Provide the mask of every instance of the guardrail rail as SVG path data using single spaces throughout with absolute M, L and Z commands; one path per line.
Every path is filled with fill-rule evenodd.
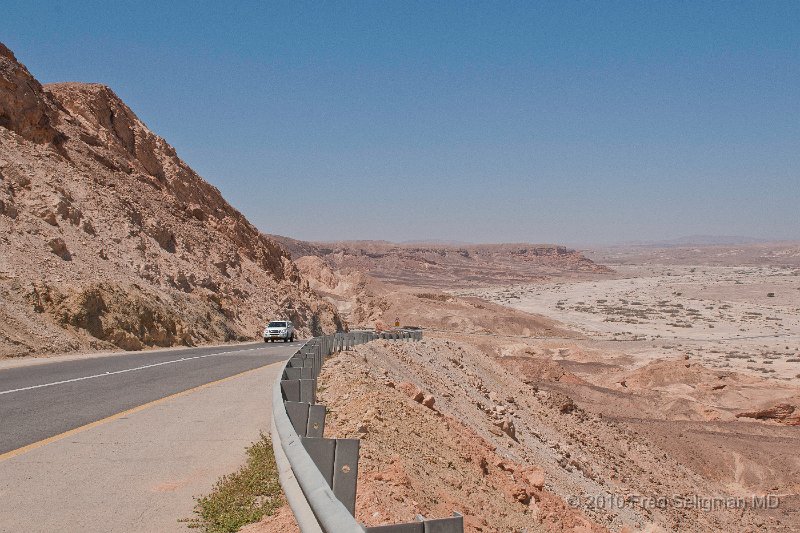
M 463 533 L 463 517 L 457 512 L 451 518 L 427 519 L 418 515 L 415 522 L 371 527 L 362 526 L 355 518 L 355 509 L 360 441 L 355 439 L 324 438 L 326 407 L 316 403 L 317 379 L 326 358 L 336 352 L 352 349 L 356 345 L 379 339 L 398 341 L 421 341 L 423 331 L 414 329 L 401 329 L 386 332 L 358 331 L 316 337 L 308 341 L 289 359 L 280 372 L 273 386 L 271 436 L 282 487 L 302 533 Z

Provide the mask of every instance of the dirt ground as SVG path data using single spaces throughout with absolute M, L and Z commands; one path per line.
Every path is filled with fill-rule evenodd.
M 592 339 L 595 345 L 613 349 L 617 346 L 607 341 L 623 343 L 626 352 L 637 357 L 641 365 L 660 358 L 688 355 L 710 367 L 765 376 L 778 380 L 800 384 L 800 269 L 792 266 L 735 267 L 727 266 L 627 266 L 617 267 L 618 279 L 553 283 L 461 291 L 456 294 L 481 298 L 522 311 L 545 315 Z
M 800 274 L 795 263 L 775 264 L 779 257 L 795 258 L 791 250 L 772 253 L 762 248 L 732 255 L 735 261 L 747 256 L 744 266 L 722 263 L 725 253 L 715 249 L 712 261 L 681 264 L 698 254 L 682 251 L 669 261 L 661 254 L 635 265 L 623 259 L 612 264 L 616 273 L 592 279 L 552 279 L 547 282 L 457 290 L 449 293 L 421 292 L 431 305 L 423 315 L 445 314 L 443 304 L 459 306 L 460 321 L 429 328 L 422 343 L 372 343 L 331 359 L 322 375 L 320 399 L 330 410 L 327 436 L 362 438 L 357 519 L 371 525 L 411 520 L 416 514 L 441 518 L 455 511 L 464 513 L 468 531 L 800 531 L 800 353 Z M 470 313 L 464 301 L 516 311 L 519 319 L 548 325 L 531 332 L 502 330 Z M 386 311 L 412 310 L 407 298 L 420 290 L 391 288 L 370 290 L 372 320 L 391 320 Z
M 330 408 L 326 435 L 362 439 L 357 519 L 370 525 L 412 520 L 416 514 L 442 518 L 457 510 L 466 516 L 467 531 L 722 531 L 797 530 L 797 427 L 737 419 L 713 422 L 665 417 L 654 406 L 679 402 L 667 392 L 635 394 L 593 385 L 542 357 L 487 356 L 486 347 L 448 336 L 437 336 L 418 343 L 375 342 L 331 359 L 321 377 L 320 401 Z M 767 495 L 779 499 L 778 509 L 752 509 Z M 706 380 L 716 386 L 715 377 L 697 368 L 696 389 Z M 651 406 L 643 411 L 634 410 L 639 403 Z

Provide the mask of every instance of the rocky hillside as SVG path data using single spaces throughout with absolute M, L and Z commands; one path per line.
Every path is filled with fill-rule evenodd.
M 311 243 L 278 236 L 272 236 L 290 251 L 294 259 L 307 256 L 316 256 L 325 260 L 333 269 L 342 271 L 357 270 L 383 281 L 417 287 L 432 287 L 446 289 L 534 282 L 555 277 L 559 278 L 600 274 L 611 272 L 607 267 L 595 263 L 579 252 L 562 246 L 545 244 L 499 244 L 458 246 L 435 244 L 398 244 L 381 241 L 358 241 L 327 243 Z
M 0 301 L 0 357 L 90 349 L 140 349 L 147 346 L 187 345 L 258 337 L 265 320 L 278 315 L 294 318 L 303 333 L 341 327 L 336 311 L 312 291 L 285 250 L 260 232 L 178 157 L 172 146 L 150 131 L 108 87 L 95 84 L 67 83 L 42 86 L 4 45 L 0 44 Z
M 483 349 L 465 337 L 426 332 L 423 342 L 403 343 L 376 341 L 336 355 L 323 367 L 318 401 L 327 406 L 326 437 L 360 439 L 356 518 L 370 526 L 410 521 L 418 514 L 434 519 L 462 512 L 467 533 L 548 532 L 714 532 L 797 531 L 796 428 L 767 422 L 716 421 L 710 425 L 688 420 L 674 410 L 686 403 L 647 387 L 634 392 L 595 385 L 568 371 L 552 372 L 567 358 L 583 357 L 577 346 L 559 349 L 560 341 L 540 340 L 526 346 L 519 341 L 486 340 Z M 252 527 L 249 532 L 292 531 L 285 511 Z M 778 507 L 758 507 L 752 495 L 781 495 Z M 716 386 L 720 376 L 692 364 L 694 376 Z M 722 381 L 742 392 L 735 384 L 741 376 L 727 373 Z M 612 364 L 593 370 L 601 380 Z M 708 396 L 696 404 L 700 410 L 710 406 Z M 489 355 L 494 349 L 523 356 Z M 669 363 L 687 370 L 683 359 Z M 583 374 L 588 365 L 570 366 Z M 681 382 L 679 394 L 692 388 Z
M 572 332 L 566 331 L 555 322 L 543 316 L 522 312 L 477 298 L 459 297 L 440 291 L 395 285 L 376 280 L 360 272 L 353 270 L 346 272 L 332 270 L 319 256 L 304 256 L 295 261 L 303 276 L 318 293 L 333 304 L 351 327 L 391 327 L 397 319 L 404 325 L 420 326 L 429 329 L 480 334 L 519 336 L 573 336 Z

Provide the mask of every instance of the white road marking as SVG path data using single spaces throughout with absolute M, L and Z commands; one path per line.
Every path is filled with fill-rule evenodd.
M 137 371 L 159 366 L 193 360 L 233 353 L 248 351 L 260 350 L 264 347 L 259 347 L 250 349 L 221 352 L 161 362 L 117 371 L 107 371 L 101 374 L 98 374 L 54 382 L 36 385 L 4 391 L 0 391 L 0 395 L 8 394 L 36 389 L 86 380 Z

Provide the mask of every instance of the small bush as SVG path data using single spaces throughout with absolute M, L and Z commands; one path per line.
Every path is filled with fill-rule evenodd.
M 415 297 L 422 299 L 428 299 L 438 301 L 446 302 L 451 300 L 452 298 L 446 294 L 426 293 L 418 293 Z
M 208 533 L 232 533 L 238 531 L 242 526 L 259 521 L 263 516 L 272 514 L 282 503 L 282 492 L 279 482 L 272 446 L 269 438 L 262 434 L 260 440 L 252 444 L 247 450 L 247 463 L 237 472 L 224 476 L 218 480 L 209 495 L 198 498 L 194 511 L 196 517 L 186 520 L 188 527 L 201 529 Z

